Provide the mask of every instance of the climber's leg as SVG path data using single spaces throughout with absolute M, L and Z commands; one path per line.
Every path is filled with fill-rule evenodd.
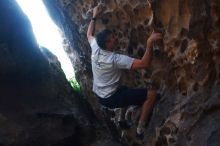
M 142 107 L 141 115 L 140 118 L 137 129 L 137 134 L 139 134 L 143 133 L 144 127 L 145 124 L 148 119 L 149 121 L 149 116 L 152 110 L 154 104 L 156 100 L 156 96 L 157 96 L 156 90 L 150 89 L 152 90 L 148 90 L 147 96 L 145 101 Z

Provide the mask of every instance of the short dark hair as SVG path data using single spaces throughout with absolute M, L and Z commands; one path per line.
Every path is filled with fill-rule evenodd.
M 110 29 L 105 29 L 101 31 L 96 34 L 95 37 L 98 45 L 101 49 L 106 50 L 106 42 L 108 38 L 109 35 L 113 33 Z

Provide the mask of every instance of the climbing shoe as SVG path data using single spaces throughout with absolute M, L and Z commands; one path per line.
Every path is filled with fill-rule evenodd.
M 136 138 L 139 140 L 143 140 L 144 138 L 144 132 L 140 133 L 136 132 Z
M 144 124 L 143 123 L 139 121 L 138 125 L 137 126 L 136 134 L 136 138 L 140 140 L 143 140 L 144 136 L 144 129 L 145 131 Z

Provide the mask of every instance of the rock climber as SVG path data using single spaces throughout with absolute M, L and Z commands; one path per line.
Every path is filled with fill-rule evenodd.
M 130 105 L 142 105 L 141 113 L 137 128 L 136 134 L 141 135 L 144 131 L 144 126 L 149 117 L 156 99 L 157 94 L 155 89 L 135 89 L 124 86 L 121 86 L 120 81 L 121 73 L 122 69 L 135 70 L 141 69 L 145 69 L 149 67 L 152 57 L 153 47 L 153 43 L 156 42 L 162 38 L 160 33 L 153 32 L 147 40 L 146 43 L 146 51 L 141 59 L 132 58 L 128 56 L 120 54 L 115 53 L 114 51 L 116 44 L 116 39 L 112 31 L 108 29 L 103 30 L 94 35 L 95 31 L 95 26 L 97 17 L 101 11 L 101 6 L 99 3 L 93 10 L 93 16 L 89 24 L 87 32 L 87 37 L 90 44 L 92 50 L 91 57 L 92 68 L 93 76 L 93 91 L 97 96 L 100 103 L 105 106 L 111 108 L 126 107 Z

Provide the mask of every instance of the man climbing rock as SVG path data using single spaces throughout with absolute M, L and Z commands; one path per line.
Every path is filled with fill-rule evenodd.
M 97 96 L 101 104 L 107 107 L 111 108 L 126 107 L 130 105 L 142 105 L 142 109 L 141 114 L 137 128 L 137 135 L 143 135 L 145 122 L 147 120 L 155 102 L 157 93 L 154 89 L 135 89 L 120 85 L 121 70 L 124 69 L 133 70 L 144 69 L 149 67 L 151 62 L 152 54 L 153 42 L 156 42 L 161 39 L 161 34 L 153 32 L 147 40 L 147 45 L 146 50 L 142 59 L 131 58 L 131 57 L 124 55 L 118 54 L 114 52 L 114 48 L 116 45 L 116 40 L 113 33 L 109 29 L 105 29 L 98 33 L 94 36 L 95 29 L 95 25 L 97 17 L 101 11 L 101 6 L 99 3 L 93 10 L 93 17 L 90 22 L 87 33 L 87 37 L 90 44 L 92 50 L 91 57 L 93 77 L 93 91 Z

